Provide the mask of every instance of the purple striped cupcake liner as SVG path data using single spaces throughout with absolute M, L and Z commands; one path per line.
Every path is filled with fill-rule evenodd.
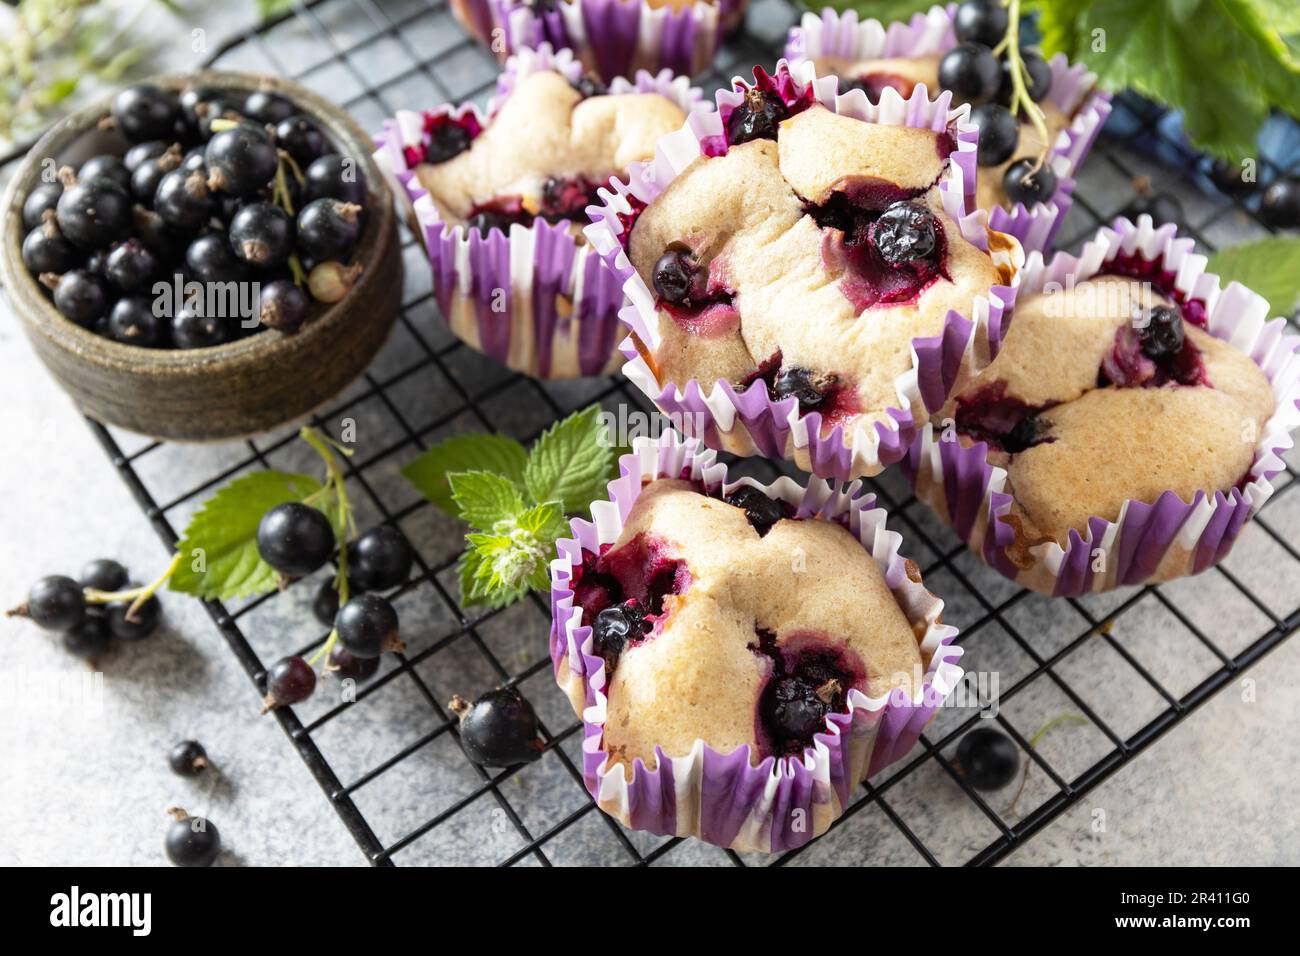
M 531 226 L 514 223 L 507 234 L 495 228 L 487 235 L 445 222 L 414 172 L 428 140 L 431 121 L 450 116 L 475 134 L 487 126 L 520 80 L 529 75 L 551 69 L 575 80 L 583 71 L 572 52 L 544 47 L 511 57 L 498 81 L 497 90 L 484 114 L 472 105 L 443 105 L 427 111 L 399 111 L 376 138 L 376 162 L 387 176 L 429 258 L 434 295 L 450 328 L 462 341 L 514 370 L 540 378 L 561 379 L 613 373 L 623 361 L 616 347 L 620 336 L 618 312 L 624 301 L 620 283 L 607 272 L 588 244 L 572 233 L 570 224 L 538 220 Z M 634 80 L 618 79 L 609 84 L 611 93 L 643 92 L 664 95 L 688 113 L 713 107 L 686 78 L 663 71 L 656 75 L 640 72 Z
M 1258 440 L 1251 467 L 1237 488 L 1197 492 L 1189 502 L 1168 490 L 1153 502 L 1126 500 L 1116 521 L 1091 516 L 1085 535 L 1073 529 L 1064 548 L 1057 542 L 1029 545 L 1018 541 L 1014 526 L 1003 520 L 1015 501 L 1005 470 L 988 462 L 985 442 L 967 445 L 940 439 L 928 425 L 913 445 L 904 466 L 919 498 L 928 503 L 987 564 L 1021 585 L 1044 594 L 1070 596 L 1168 580 L 1206 570 L 1226 557 L 1245 524 L 1273 494 L 1271 479 L 1285 468 L 1280 456 L 1294 445 L 1290 433 L 1300 424 L 1300 336 L 1288 333 L 1285 318 L 1268 319 L 1268 302 L 1236 281 L 1221 289 L 1219 277 L 1205 271 L 1206 257 L 1195 253 L 1193 240 L 1177 237 L 1175 225 L 1154 226 L 1145 214 L 1135 224 L 1121 217 L 1099 231 L 1077 257 L 1059 252 L 1046 264 L 1039 253 L 1032 254 L 1024 270 L 1022 295 L 1104 274 L 1117 259 L 1144 264 L 1152 275 L 1171 277 L 1177 296 L 1204 304 L 1207 332 L 1248 354 L 1271 381 L 1277 405 Z
M 987 253 L 1010 280 L 973 299 L 968 316 L 949 310 L 939 335 L 913 339 L 913 365 L 894 382 L 900 403 L 869 425 L 858 424 L 850 431 L 840 424 L 823 435 L 820 412 L 801 415 L 794 397 L 774 401 L 763 387 L 738 390 L 727 380 L 661 385 L 645 354 L 660 345 L 659 318 L 654 296 L 629 262 L 624 245 L 633 220 L 690 162 L 725 143 L 723 120 L 742 100 L 751 84 L 739 77 L 733 80 L 734 89 L 717 92 L 718 112 L 695 113 L 681 129 L 661 139 L 653 161 L 631 165 L 627 182 L 615 177 L 600 193 L 602 204 L 587 208 L 593 223 L 585 229 L 588 239 L 620 282 L 629 301 L 619 317 L 632 333 L 619 347 L 628 360 L 622 370 L 679 428 L 684 425 L 713 448 L 741 455 L 790 460 L 813 475 L 843 480 L 874 475 L 903 458 L 928 414 L 942 407 L 956 382 L 979 371 L 996 356 L 1010 320 L 1024 254 L 1016 238 L 989 231 L 986 214 L 973 209 L 977 130 L 966 122 L 968 107 L 949 110 L 951 94 L 945 92 L 932 102 L 921 88 L 906 100 L 890 89 L 874 106 L 860 89 L 836 96 L 837 78 L 815 76 L 810 61 L 794 72 L 782 59 L 773 78 L 756 67 L 756 82 L 776 83 L 790 99 L 810 94 L 828 109 L 869 122 L 955 132 L 956 147 L 939 188 L 945 212 L 958 224 L 965 239 Z
M 592 504 L 592 520 L 573 519 L 573 538 L 558 541 L 559 557 L 551 564 L 551 654 L 557 681 L 583 722 L 583 771 L 585 784 L 600 808 L 629 827 L 662 835 L 691 836 L 740 851 L 781 852 L 804 844 L 823 833 L 842 812 L 859 782 L 906 755 L 962 674 L 956 629 L 941 622 L 944 603 L 925 589 L 913 564 L 900 555 L 901 535 L 886 528 L 886 514 L 857 481 L 839 489 L 816 477 L 804 488 L 787 477 L 765 486 L 748 479 L 728 481 L 726 467 L 696 440 L 668 431 L 658 439 L 636 439 L 632 452 L 620 458 L 620 477 L 609 484 L 609 498 Z M 602 743 L 607 710 L 605 667 L 570 585 L 585 556 L 616 540 L 644 485 L 660 477 L 694 479 L 711 492 L 727 493 L 746 483 L 791 506 L 800 517 L 835 521 L 854 534 L 874 560 L 915 631 L 925 668 L 920 692 L 911 700 L 901 688 L 877 699 L 853 689 L 848 696 L 848 712 L 828 716 L 825 729 L 799 757 L 769 757 L 752 766 L 748 745 L 723 755 L 698 739 L 688 754 L 669 754 L 656 747 L 654 769 L 635 759 L 627 776 L 621 764 L 610 764 Z
M 989 211 L 991 228 L 1016 236 L 1027 251 L 1050 251 L 1061 224 L 1072 205 L 1075 177 L 1111 110 L 1110 94 L 1095 89 L 1096 76 L 1081 65 L 1071 66 L 1064 54 L 1058 54 L 1048 63 L 1053 77 L 1047 97 L 1072 120 L 1059 135 L 1048 161 L 1059 182 L 1052 199 L 1029 208 L 1018 202 L 1010 210 L 997 206 Z M 853 60 L 913 57 L 944 54 L 958 44 L 952 22 L 958 4 L 936 5 L 926 13 L 917 13 L 907 22 L 895 22 L 885 26 L 875 19 L 859 19 L 857 12 L 825 8 L 819 13 L 805 12 L 799 24 L 790 29 L 784 54 L 793 62 L 829 57 Z
M 543 9 L 520 0 L 452 0 L 452 11 L 459 21 L 480 41 L 502 57 L 546 43 L 555 48 L 573 49 L 587 70 L 607 81 L 644 69 L 654 72 L 664 69 L 686 76 L 699 74 L 709 66 L 723 36 L 742 20 L 749 0 L 698 0 L 675 9 L 672 5 L 654 4 L 640 0 L 557 0 Z

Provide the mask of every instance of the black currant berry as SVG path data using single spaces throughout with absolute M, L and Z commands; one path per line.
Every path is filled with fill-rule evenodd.
M 779 123 L 789 116 L 789 110 L 778 94 L 755 89 L 746 91 L 743 102 L 734 109 L 728 118 L 727 125 L 728 144 L 734 146 L 758 139 L 777 140 Z
M 168 141 L 160 139 L 148 141 L 136 144 L 130 147 L 122 158 L 123 164 L 129 172 L 133 173 L 143 162 L 161 155 L 166 152 L 170 145 Z
M 584 73 L 571 83 L 572 87 L 584 98 L 608 94 L 608 88 L 603 82 L 589 74 Z
M 321 582 L 314 596 L 312 606 L 313 615 L 323 626 L 332 628 L 339 609 L 339 593 L 335 585 L 335 579 L 331 577 Z
M 514 220 L 509 216 L 501 213 L 484 211 L 474 214 L 465 221 L 466 230 L 477 230 L 480 235 L 486 238 L 494 227 L 507 235 Z
M 248 124 L 241 125 L 215 133 L 208 142 L 204 154 L 205 165 L 209 171 L 208 187 L 231 196 L 246 197 L 264 188 L 276 174 L 278 159 L 276 147 L 262 128 Z
M 261 519 L 256 536 L 258 551 L 264 561 L 280 573 L 290 577 L 300 577 L 314 572 L 328 560 L 334 549 L 335 539 L 334 531 L 325 515 L 317 509 L 299 502 L 285 502 L 270 509 Z
M 1026 158 L 1013 163 L 1004 174 L 1003 188 L 1008 198 L 1014 203 L 1022 203 L 1028 208 L 1039 202 L 1045 202 L 1053 196 L 1057 187 L 1057 178 L 1047 164 L 1034 171 L 1035 162 L 1034 158 Z
M 661 299 L 672 304 L 688 304 L 696 284 L 697 267 L 693 256 L 688 250 L 670 249 L 663 254 L 655 264 L 652 279 L 655 290 Z
M 1013 741 L 1003 733 L 990 727 L 980 727 L 966 734 L 958 745 L 955 762 L 957 768 L 971 786 L 980 790 L 995 790 L 1006 786 L 1014 780 L 1019 766 L 1019 752 Z
M 264 699 L 263 712 L 282 706 L 287 706 L 298 703 L 306 699 L 313 693 L 316 683 L 316 675 L 304 659 L 298 656 L 292 656 L 278 660 L 268 671 L 266 677 L 267 694 Z
M 305 167 L 327 151 L 327 143 L 326 138 L 314 121 L 304 115 L 296 115 L 283 120 L 275 125 L 275 139 L 278 146 L 286 151 L 300 167 Z
M 242 111 L 248 118 L 264 125 L 275 125 L 297 113 L 294 104 L 283 96 L 267 90 L 257 90 L 248 95 Z
M 1035 102 L 1041 102 L 1050 91 L 1052 83 L 1052 74 L 1050 66 L 1044 57 L 1037 51 L 1023 48 L 1020 52 L 1021 59 L 1028 74 L 1027 91 L 1029 98 Z
M 304 171 L 306 181 L 305 194 L 308 201 L 323 198 L 330 198 L 364 206 L 366 199 L 366 188 L 363 175 L 355 162 L 336 153 L 328 153 L 314 160 Z
M 62 633 L 62 643 L 65 650 L 77 657 L 93 662 L 107 650 L 111 642 L 111 636 L 105 619 L 97 615 L 88 615 L 80 622 Z
M 793 396 L 797 399 L 801 413 L 806 413 L 816 409 L 824 402 L 826 395 L 813 384 L 813 373 L 806 368 L 791 366 L 782 369 L 774 381 L 772 387 L 772 396 L 778 400 Z
M 156 156 L 149 157 L 143 160 L 135 167 L 131 177 L 131 192 L 136 201 L 152 207 L 160 183 L 165 175 L 181 165 L 182 158 L 178 145 Z
M 1001 66 L 988 47 L 965 41 L 947 53 L 941 60 L 939 66 L 939 83 L 942 88 L 950 90 L 960 98 L 972 104 L 978 104 L 990 100 L 997 94 L 1001 80 Z
M 107 592 L 113 592 L 123 589 L 128 581 L 128 571 L 123 565 L 115 560 L 106 558 L 89 561 L 81 570 L 79 578 L 81 586 Z
M 185 231 L 197 230 L 208 222 L 214 212 L 215 204 L 202 170 L 178 168 L 165 174 L 159 182 L 153 201 L 153 209 L 169 225 Z
M 937 247 L 939 224 L 933 212 L 920 202 L 900 201 L 892 204 L 870 225 L 868 232 L 869 239 L 886 262 L 896 266 L 928 258 L 933 255 Z
M 979 127 L 978 150 L 977 154 L 979 166 L 996 166 L 1010 158 L 1018 146 L 1020 131 L 1019 124 L 1008 108 L 997 104 L 987 103 L 973 108 L 970 115 L 971 122 Z
M 339 610 L 334 625 L 340 641 L 347 650 L 357 657 L 377 657 L 383 653 L 404 650 L 405 646 L 400 637 L 398 616 L 388 599 L 372 594 L 362 594 L 352 598 Z
M 1300 228 L 1300 180 L 1293 178 L 1285 178 L 1272 183 L 1265 192 L 1261 200 L 1260 211 L 1261 218 L 1268 224 L 1277 228 Z
M 156 212 L 141 205 L 136 205 L 133 210 L 133 220 L 134 234 L 150 251 L 158 262 L 169 265 L 175 263 L 182 255 L 188 241 L 188 236 L 169 226 Z
M 77 172 L 77 179 L 81 182 L 88 182 L 99 179 L 108 179 L 126 191 L 130 188 L 131 172 L 125 165 L 122 159 L 116 156 L 108 154 L 100 154 L 84 162 Z
M 1178 310 L 1167 306 L 1155 306 L 1146 313 L 1146 322 L 1137 329 L 1137 336 L 1143 353 L 1152 359 L 1159 360 L 1176 355 L 1182 350 L 1184 342 L 1184 331 L 1182 318 Z
M 174 821 L 168 829 L 165 840 L 165 854 L 172 864 L 182 867 L 208 867 L 218 858 L 221 845 L 220 835 L 215 825 L 201 817 L 191 817 L 181 814 L 181 818 Z
M 312 201 L 299 212 L 297 219 L 297 239 L 299 247 L 309 256 L 318 260 L 345 259 L 354 247 L 361 233 L 360 215 L 362 211 L 361 206 L 327 198 Z
M 153 256 L 140 240 L 131 238 L 116 246 L 105 258 L 103 273 L 110 283 L 120 291 L 128 293 L 141 289 L 157 272 L 158 264 Z
M 108 308 L 109 294 L 105 283 L 100 277 L 85 269 L 74 269 L 60 276 L 42 275 L 41 281 L 52 288 L 54 305 L 63 316 L 84 327 L 89 327 L 105 315 Z
M 999 44 L 1007 32 L 1009 22 L 1008 9 L 996 0 L 969 0 L 959 5 L 954 15 L 953 24 L 954 30 L 959 41 L 977 43 L 993 49 Z
M 210 232 L 200 236 L 188 245 L 185 252 L 186 269 L 196 279 L 203 282 L 236 282 L 245 280 L 249 276 L 248 267 L 234 253 L 226 236 L 222 233 Z
M 801 677 L 791 676 L 781 678 L 776 681 L 770 696 L 769 711 L 769 725 L 782 745 L 780 749 L 785 752 L 802 749 L 801 744 L 812 739 L 813 735 L 824 730 L 829 705 L 818 692 L 817 686 Z
M 339 643 L 335 645 L 330 652 L 326 670 L 340 677 L 359 681 L 367 679 L 376 673 L 380 665 L 381 658 L 377 656 L 373 657 L 360 657 L 353 654 Z
M 186 305 L 179 310 L 170 322 L 171 343 L 178 349 L 194 349 L 211 347 L 225 343 L 229 338 L 229 331 L 223 319 L 217 316 L 207 316 L 201 309 Z
M 1242 165 L 1217 157 L 1211 161 L 1206 173 L 1216 189 L 1225 195 L 1237 198 L 1243 198 L 1253 193 L 1258 185 L 1255 181 L 1245 179 Z
M 516 689 L 507 687 L 490 691 L 471 703 L 458 696 L 451 699 L 450 708 L 458 717 L 461 742 L 470 761 L 483 766 L 507 767 L 538 760 L 545 745 L 539 736 L 537 716 L 532 706 Z
M 262 325 L 288 334 L 297 331 L 305 322 L 309 303 L 307 296 L 291 279 L 278 279 L 260 286 L 259 315 Z
M 235 255 L 244 261 L 260 268 L 272 268 L 284 264 L 293 251 L 294 235 L 294 220 L 280 207 L 268 202 L 259 201 L 242 206 L 231 220 L 229 232 L 230 243 Z
M 411 572 L 414 556 L 411 548 L 401 531 L 390 525 L 381 525 L 366 532 L 348 547 L 348 567 L 350 579 L 363 589 L 373 591 L 385 591 L 403 584 Z
M 1032 412 L 1022 416 L 1001 440 L 1002 449 L 1009 454 L 1018 454 L 1041 442 L 1045 433 L 1050 426 L 1051 422 Z
M 110 179 L 99 179 L 86 182 L 79 182 L 65 189 L 57 203 L 57 221 L 62 234 L 77 245 L 87 249 L 99 249 L 125 237 L 132 223 L 131 200 L 125 189 Z
M 471 138 L 469 131 L 459 124 L 449 121 L 437 124 L 430 132 L 430 139 L 424 161 L 431 164 L 443 163 L 470 148 Z
M 54 222 L 50 221 L 36 226 L 24 238 L 21 249 L 23 261 L 28 270 L 34 274 L 49 273 L 61 274 L 75 268 L 83 259 L 82 253 L 70 242 L 62 236 Z
M 645 619 L 646 609 L 641 603 L 634 599 L 618 605 L 606 608 L 597 614 L 592 624 L 595 649 L 605 662 L 607 670 L 611 675 L 628 642 L 640 638 L 652 628 Z
M 52 575 L 40 579 L 33 584 L 24 603 L 8 612 L 8 616 L 26 616 L 43 629 L 57 631 L 67 631 L 81 623 L 85 617 L 86 607 L 82 586 L 70 577 L 59 575 Z
M 111 635 L 116 639 L 130 641 L 142 640 L 152 635 L 157 629 L 161 620 L 162 612 L 161 604 L 156 596 L 150 596 L 136 612 L 134 620 L 128 619 L 127 613 L 132 603 L 130 600 L 108 604 L 106 618 Z
M 176 96 L 150 84 L 139 84 L 127 88 L 118 93 L 112 101 L 111 112 L 119 130 L 133 143 L 170 138 L 174 135 L 177 120 L 181 118 L 180 106 Z
M 168 756 L 168 763 L 173 772 L 182 776 L 195 776 L 208 768 L 209 764 L 205 748 L 198 742 L 193 740 L 185 740 L 175 745 L 171 750 Z
M 245 122 L 247 118 L 243 115 L 244 101 L 229 93 L 224 91 L 216 96 L 203 102 L 194 108 L 198 117 L 197 128 L 198 137 L 205 142 L 215 134 L 212 128 L 213 121 L 222 120 L 233 122 Z
M 773 525 L 785 516 L 781 503 L 771 498 L 755 487 L 747 485 L 740 485 L 723 498 L 726 503 L 744 510 L 747 520 L 761 537 L 766 535 Z
M 154 314 L 152 300 L 143 296 L 126 296 L 114 303 L 108 317 L 106 330 L 109 337 L 118 342 L 147 348 L 158 347 L 163 340 L 166 321 Z
M 40 183 L 29 193 L 23 204 L 23 223 L 26 228 L 31 229 L 44 222 L 44 212 L 56 210 L 58 202 L 64 190 L 62 182 Z

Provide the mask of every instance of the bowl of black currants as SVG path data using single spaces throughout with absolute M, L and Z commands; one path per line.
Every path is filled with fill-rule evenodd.
M 124 89 L 58 123 L 32 149 L 5 191 L 0 281 L 44 364 L 88 416 L 105 423 L 165 440 L 202 441 L 251 436 L 302 417 L 333 397 L 363 372 L 388 335 L 397 315 L 403 274 L 390 192 L 371 158 L 372 140 L 341 108 L 283 79 L 242 73 L 206 72 L 156 78 Z

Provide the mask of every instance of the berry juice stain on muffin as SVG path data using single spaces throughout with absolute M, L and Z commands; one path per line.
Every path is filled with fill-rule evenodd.
M 654 767 L 656 745 L 672 756 L 686 755 L 699 738 L 721 754 L 748 744 L 754 766 L 769 756 L 797 755 L 825 730 L 827 714 L 847 712 L 850 689 L 877 696 L 899 686 L 911 696 L 925 669 L 917 637 L 870 554 L 846 528 L 822 518 L 797 519 L 790 507 L 749 486 L 738 486 L 722 499 L 685 480 L 659 479 L 644 487 L 619 537 L 597 557 L 589 555 L 572 586 L 585 623 L 592 623 L 595 651 L 605 660 L 608 703 L 604 748 L 614 761 L 629 765 L 637 758 Z M 791 568 L 794 554 L 801 555 L 800 570 Z
M 686 115 L 673 101 L 656 93 L 608 94 L 603 86 L 583 77 L 573 84 L 558 72 L 542 71 L 523 79 L 483 130 L 468 113 L 464 119 L 438 117 L 431 121 L 422 155 L 407 155 L 445 222 L 463 223 L 485 235 L 494 227 L 506 232 L 513 223 L 529 226 L 538 220 L 572 223 L 575 236 L 586 222 L 585 207 L 597 200 L 596 189 L 631 162 L 651 157 L 657 139 L 681 126 Z
M 631 263 L 655 295 L 660 316 L 658 345 L 648 359 L 662 386 L 697 380 L 707 389 L 721 378 L 740 391 L 763 381 L 773 399 L 795 397 L 800 414 L 820 413 L 823 433 L 838 425 L 868 427 L 899 405 L 897 380 L 912 368 L 912 339 L 940 334 L 950 309 L 964 314 L 1001 279 L 989 254 L 968 242 L 943 209 L 938 187 L 954 142 L 951 132 L 874 124 L 836 114 L 760 71 L 758 85 L 724 115 L 721 140 L 679 174 L 651 204 L 628 217 L 626 246 Z
M 1148 263 L 1125 259 L 1106 266 L 1108 274 L 1069 287 L 1020 298 L 1013 325 L 997 358 L 953 400 L 943 414 L 952 416 L 961 442 L 987 441 L 991 461 L 1007 470 L 1008 491 L 1016 498 L 1009 519 L 1027 543 L 1055 540 L 1064 546 L 1072 529 L 1084 533 L 1090 516 L 1116 521 L 1125 499 L 1152 502 L 1169 489 L 1188 502 L 1197 494 L 1231 490 L 1252 465 L 1256 438 L 1275 408 L 1269 380 L 1249 356 L 1204 331 L 1205 303 L 1178 294 L 1170 277 Z

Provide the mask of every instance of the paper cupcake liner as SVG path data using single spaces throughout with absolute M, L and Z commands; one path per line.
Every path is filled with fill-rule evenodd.
M 900 551 L 902 536 L 885 528 L 886 514 L 856 482 L 839 490 L 815 477 L 805 489 L 786 477 L 759 489 L 795 508 L 798 516 L 833 520 L 850 530 L 873 557 L 917 634 L 925 669 L 921 691 L 910 701 L 901 688 L 876 699 L 855 690 L 848 694 L 849 713 L 828 716 L 828 726 L 799 757 L 769 757 L 753 767 L 748 745 L 723 755 L 698 739 L 689 753 L 671 756 L 655 747 L 656 769 L 635 760 L 628 780 L 621 765 L 610 765 L 602 745 L 607 703 L 605 666 L 569 585 L 587 555 L 616 540 L 645 483 L 658 478 L 690 477 L 711 491 L 732 489 L 751 480 L 728 481 L 726 467 L 698 442 L 669 431 L 657 440 L 636 439 L 633 452 L 620 458 L 620 478 L 609 483 L 609 499 L 592 504 L 593 521 L 572 520 L 573 538 L 558 542 L 559 556 L 551 565 L 553 623 L 549 642 L 556 678 L 583 721 L 583 770 L 586 786 L 601 809 L 630 827 L 662 835 L 693 836 L 732 849 L 779 852 L 802 845 L 822 833 L 843 812 L 857 783 L 905 755 L 961 676 L 961 648 L 952 645 L 958 630 L 940 622 L 944 603 L 926 590 Z
M 1026 251 L 1050 251 L 1061 224 L 1073 203 L 1075 176 L 1111 111 L 1110 95 L 1095 88 L 1096 76 L 1081 65 L 1071 66 L 1063 53 L 1048 61 L 1053 76 L 1047 97 L 1073 120 L 1055 142 L 1049 161 L 1059 183 L 1051 200 L 1028 207 L 1019 202 L 1009 210 L 999 206 L 989 210 L 991 227 L 1019 238 Z M 936 5 L 926 13 L 917 13 L 907 22 L 893 22 L 886 27 L 875 19 L 860 19 L 855 11 L 838 12 L 828 7 L 819 14 L 805 11 L 799 24 L 789 30 L 785 54 L 793 63 L 828 56 L 856 59 L 903 58 L 947 53 L 958 44 L 952 23 L 958 4 Z
M 383 130 L 376 138 L 376 160 L 406 208 L 408 222 L 423 245 L 430 263 L 435 297 L 452 331 L 467 344 L 519 372 L 542 378 L 568 378 L 605 374 L 616 370 L 623 360 L 616 348 L 620 334 L 617 313 L 624 300 L 620 283 L 606 271 L 590 247 L 572 234 L 570 224 L 536 221 L 532 226 L 512 225 L 508 235 L 494 228 L 487 236 L 444 221 L 415 173 L 432 119 L 450 115 L 479 130 L 487 125 L 522 78 L 549 69 L 576 80 L 583 68 L 568 49 L 555 52 L 545 46 L 511 57 L 498 81 L 497 91 L 484 115 L 471 105 L 443 105 L 424 112 L 402 111 L 383 123 Z M 612 93 L 653 92 L 671 99 L 687 112 L 712 109 L 697 87 L 665 70 L 658 74 L 638 73 L 634 81 L 619 78 L 609 84 Z
M 559 0 L 543 12 L 520 0 L 452 0 L 452 12 L 470 32 L 502 57 L 546 43 L 557 49 L 572 48 L 589 71 L 608 81 L 643 69 L 655 72 L 665 68 L 684 76 L 702 73 L 710 64 L 723 35 L 742 20 L 749 0 L 719 0 L 715 3 L 695 2 L 678 9 L 653 5 L 643 0 Z
M 639 345 L 654 351 L 660 340 L 654 296 L 629 262 L 623 242 L 636 217 L 694 158 L 723 144 L 724 121 L 752 84 L 736 77 L 733 90 L 717 92 L 718 112 L 694 114 L 681 129 L 661 139 L 652 162 L 631 164 L 628 180 L 611 179 L 610 190 L 600 190 L 601 205 L 587 208 L 592 220 L 586 236 L 621 283 L 630 302 L 619 315 L 633 334 L 621 343 L 625 373 L 672 421 L 692 424 L 693 434 L 715 448 L 736 454 L 789 460 L 817 476 L 844 480 L 873 475 L 902 459 L 928 413 L 942 407 L 957 380 L 981 369 L 997 354 L 1013 305 L 1024 253 L 1013 237 L 997 244 L 990 256 L 1013 276 L 1010 286 L 998 285 L 973 300 L 969 317 L 949 310 L 940 334 L 913 340 L 913 366 L 895 381 L 898 405 L 886 411 L 884 420 L 854 427 L 851 435 L 840 424 L 822 435 L 820 412 L 800 416 L 795 398 L 773 400 L 764 388 L 753 387 L 738 391 L 725 379 L 706 384 L 692 378 L 684 387 L 661 386 Z M 870 122 L 942 131 L 955 126 L 957 147 L 939 189 L 945 212 L 958 224 L 965 239 L 985 251 L 991 249 L 985 214 L 972 210 L 977 131 L 965 121 L 969 108 L 949 109 L 951 95 L 945 92 L 932 102 L 921 88 L 906 100 L 889 89 L 878 106 L 872 106 L 861 89 L 836 97 L 837 78 L 814 76 L 811 62 L 805 62 L 797 75 L 781 60 L 774 78 L 755 68 L 756 82 L 779 85 L 789 100 L 809 93 L 829 109 Z
M 1010 512 L 1015 497 L 1007 488 L 1007 472 L 987 462 L 987 445 L 938 440 L 929 425 L 914 443 L 905 465 L 918 497 L 927 502 L 984 561 L 1007 577 L 1038 592 L 1065 597 L 1166 580 L 1206 570 L 1226 557 L 1245 524 L 1273 494 L 1271 479 L 1285 468 L 1280 456 L 1292 447 L 1291 432 L 1300 421 L 1300 336 L 1288 333 L 1286 319 L 1268 320 L 1268 302 L 1236 281 L 1221 290 L 1219 277 L 1205 271 L 1206 257 L 1194 253 L 1192 239 L 1178 238 L 1173 224 L 1154 228 L 1149 216 L 1140 216 L 1137 225 L 1121 217 L 1099 231 L 1077 257 L 1058 252 L 1046 265 L 1040 254 L 1032 254 L 1024 270 L 1022 295 L 1040 291 L 1049 283 L 1081 282 L 1107 270 L 1117 262 L 1145 264 L 1144 275 L 1163 276 L 1180 299 L 1203 302 L 1207 332 L 1248 354 L 1270 380 L 1277 404 L 1258 441 L 1251 467 L 1239 486 L 1228 491 L 1199 492 L 1188 502 L 1169 490 L 1152 502 L 1126 500 L 1116 521 L 1091 516 L 1085 535 L 1073 529 L 1064 548 L 1056 542 L 1023 547 L 1011 525 L 998 519 Z M 1096 562 L 1098 548 L 1105 560 Z

